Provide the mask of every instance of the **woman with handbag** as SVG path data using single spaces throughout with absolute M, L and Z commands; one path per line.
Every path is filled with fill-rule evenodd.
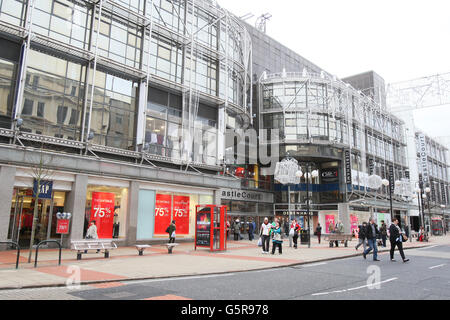
M 282 252 L 282 245 L 281 230 L 280 223 L 276 221 L 276 225 L 273 231 L 273 238 L 272 243 L 273 241 L 272 251 L 272 255 L 275 254 L 276 247 L 280 248 L 279 249 L 279 253 L 281 256 Z
M 404 233 L 400 228 L 398 225 L 399 222 L 397 218 L 393 218 L 392 223 L 389 228 L 390 234 L 390 241 L 391 245 L 390 254 L 390 258 L 392 262 L 395 262 L 394 255 L 395 247 L 397 246 L 401 256 L 403 260 L 403 262 L 407 262 L 410 260 L 405 258 L 405 256 L 402 243 L 408 239 Z
M 291 223 L 289 229 L 289 247 L 292 247 L 293 238 L 295 233 L 296 220 L 294 219 Z
M 301 230 L 301 228 L 299 224 L 298 224 L 296 220 L 294 220 L 294 234 L 293 236 L 294 248 L 297 249 L 297 243 L 299 235 L 299 233 Z

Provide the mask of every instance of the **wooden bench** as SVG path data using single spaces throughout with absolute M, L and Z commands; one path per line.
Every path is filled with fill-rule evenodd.
M 71 240 L 71 250 L 77 251 L 77 260 L 82 260 L 82 254 L 85 254 L 93 250 L 100 251 L 104 250 L 104 257 L 109 259 L 109 250 L 117 249 L 117 246 L 112 239 L 89 239 L 84 240 Z
M 143 256 L 143 254 L 145 250 L 145 249 L 150 248 L 152 247 L 149 245 L 135 245 L 137 250 L 138 250 L 139 254 L 139 256 Z
M 335 241 L 344 242 L 344 246 L 347 247 L 348 247 L 348 241 L 352 241 L 352 234 L 327 234 L 329 235 L 325 235 L 324 238 L 325 241 L 329 241 L 329 246 L 333 248 L 334 244 Z
M 180 244 L 172 243 L 168 243 L 166 244 L 168 251 L 169 252 L 167 253 L 172 254 L 172 252 L 173 248 L 179 245 Z

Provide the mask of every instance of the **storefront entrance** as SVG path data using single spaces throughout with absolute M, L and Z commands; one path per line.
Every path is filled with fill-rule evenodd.
M 32 229 L 34 208 L 35 208 L 35 201 L 32 189 L 19 188 L 14 190 L 13 198 L 10 217 L 8 239 L 18 242 L 21 247 L 27 247 L 30 242 Z M 54 191 L 51 199 L 38 199 L 38 213 L 34 244 L 47 239 L 57 239 L 60 237 L 56 233 L 56 225 L 57 223 L 56 212 L 64 212 L 65 192 L 58 192 Z
M 228 221 L 230 226 L 230 230 L 228 233 L 228 240 L 234 240 L 235 238 L 233 230 L 234 230 L 234 226 L 237 220 L 239 220 L 239 224 L 240 234 L 241 238 L 237 240 L 249 240 L 249 227 L 250 223 L 254 223 L 253 238 L 254 239 L 259 237 L 259 231 L 262 224 L 264 220 L 264 217 L 256 216 L 248 216 L 233 214 L 228 216 Z

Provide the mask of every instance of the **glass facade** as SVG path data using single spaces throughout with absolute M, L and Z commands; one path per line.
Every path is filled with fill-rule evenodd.
M 429 137 L 426 137 L 426 149 L 428 160 L 428 169 L 430 182 L 429 186 L 431 190 L 429 201 L 434 205 L 442 205 L 446 206 L 450 204 L 449 193 L 448 173 L 447 156 L 448 149 Z M 421 176 L 421 167 L 420 156 L 418 152 L 417 156 L 417 160 L 416 164 L 419 169 L 419 176 Z M 416 151 L 420 150 L 418 133 L 416 133 Z
M 375 102 L 341 81 L 329 79 L 324 75 L 289 73 L 267 75 L 260 81 L 260 122 L 263 129 L 278 129 L 280 132 L 278 140 L 270 143 L 280 143 L 280 151 L 290 152 L 291 156 L 300 157 L 299 162 L 304 157 L 316 157 L 318 172 L 328 171 L 323 167 L 324 162 L 343 158 L 332 150 L 351 150 L 351 167 L 354 184 L 358 185 L 359 177 L 374 174 L 386 178 L 388 174 L 385 166 L 394 165 L 394 180 L 404 178 L 408 166 L 406 156 L 406 147 L 403 122 L 387 112 Z M 341 179 L 331 184 L 322 182 L 322 177 L 317 188 L 312 185 L 313 191 L 312 198 L 314 203 L 336 203 L 342 201 L 339 191 L 339 181 L 345 181 Z M 293 204 L 306 199 L 306 190 L 296 190 L 290 196 L 301 197 L 292 199 Z M 277 202 L 288 203 L 286 187 Z M 389 192 L 384 186 L 379 192 L 385 195 Z M 323 149 L 311 147 L 315 145 Z M 327 145 L 330 150 L 326 150 Z
M 12 110 L 12 94 L 14 86 L 14 80 L 15 76 L 16 64 L 13 62 L 0 58 L 0 127 L 9 128 L 11 124 Z
M 89 130 L 95 135 L 90 142 L 95 145 L 137 151 L 143 140 L 151 145 L 149 153 L 179 160 L 185 142 L 181 133 L 187 114 L 185 99 L 189 88 L 199 97 L 198 115 L 194 121 L 191 161 L 216 166 L 219 153 L 218 140 L 219 106 L 228 101 L 229 107 L 223 119 L 251 118 L 249 110 L 251 85 L 250 69 L 251 59 L 251 40 L 247 31 L 234 16 L 208 2 L 198 1 L 193 9 L 191 2 L 120 0 L 92 4 L 62 0 L 36 0 L 32 11 L 26 12 L 28 3 L 14 0 L 0 0 L 0 21 L 5 24 L 25 27 L 25 15 L 32 19 L 31 32 L 36 35 L 31 41 L 31 48 L 24 52 L 27 63 L 21 83 L 21 64 L 0 57 L 0 114 L 2 126 L 12 128 L 11 120 L 14 116 L 24 120 L 21 131 L 61 139 L 85 142 Z M 148 101 L 139 101 L 143 90 L 147 90 L 143 82 L 148 72 L 149 79 Z M 23 90 L 22 104 L 13 112 L 14 103 Z M 145 127 L 144 137 L 137 131 L 140 126 Z M 15 83 L 25 85 L 15 92 Z M 143 109 L 146 113 L 143 118 L 138 111 Z M 150 17 L 153 24 L 147 24 Z

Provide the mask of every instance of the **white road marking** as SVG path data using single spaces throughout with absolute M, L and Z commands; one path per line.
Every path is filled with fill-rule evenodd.
M 442 265 L 432 266 L 434 267 L 429 267 L 430 270 L 433 269 L 445 266 L 447 264 L 440 264 Z
M 422 248 L 418 248 L 415 250 L 425 250 L 437 247 L 440 245 L 434 245 L 432 246 Z
M 348 289 L 338 290 L 331 292 L 327 292 L 312 294 L 312 296 L 317 296 L 330 294 L 335 293 L 342 293 L 344 292 L 358 290 L 364 288 L 374 287 L 380 285 L 384 283 L 390 282 L 399 279 L 397 278 L 392 278 L 390 279 L 389 279 L 376 283 L 362 286 Z
M 170 281 L 190 280 L 193 279 L 201 279 L 210 278 L 223 277 L 232 276 L 236 274 L 234 273 L 229 273 L 227 274 L 209 275 L 189 276 L 184 277 L 164 278 L 159 279 L 139 280 L 132 280 L 124 282 L 125 283 L 129 284 L 134 283 L 149 283 L 153 282 Z
M 328 264 L 325 262 L 321 262 L 323 263 L 319 263 L 304 265 L 303 267 L 305 268 L 309 267 L 313 267 Z

